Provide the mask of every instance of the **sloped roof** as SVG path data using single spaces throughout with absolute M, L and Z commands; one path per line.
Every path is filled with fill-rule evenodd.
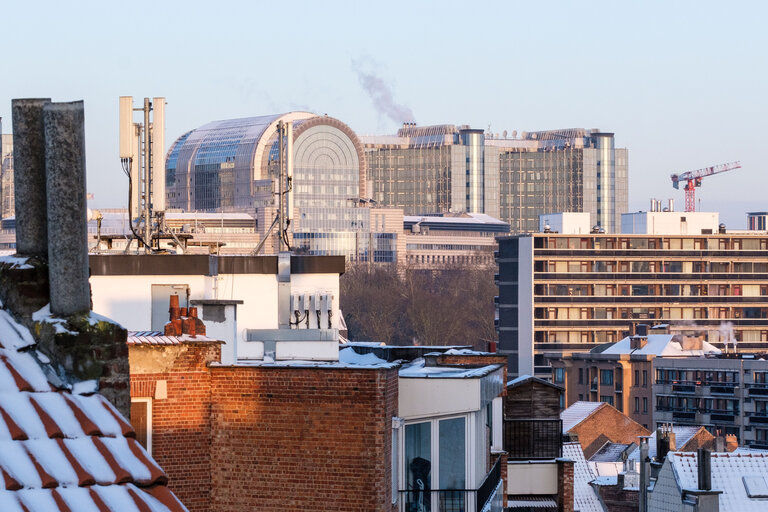
M 28 330 L 16 322 L 6 311 L 0 310 L 0 509 L 4 512 L 45 511 L 80 512 L 179 512 L 187 510 L 166 486 L 167 476 L 152 458 L 136 440 L 132 427 L 102 395 L 89 393 L 96 386 L 85 383 L 74 384 L 72 392 L 54 388 L 46 376 L 54 374 L 47 357 L 35 350 L 35 342 Z
M 215 342 L 218 340 L 202 335 L 191 336 L 186 334 L 179 336 L 170 336 L 158 331 L 128 331 L 127 345 L 148 345 L 152 346 L 167 345 L 178 345 L 184 342 Z
M 677 450 L 680 450 L 701 430 L 705 428 L 702 426 L 672 425 L 672 429 L 675 435 L 675 445 Z M 657 432 L 653 430 L 648 441 L 649 445 L 649 457 L 653 458 L 656 457 L 656 440 Z M 639 450 L 636 450 L 630 455 L 629 460 L 635 461 L 639 461 Z
M 652 355 L 658 357 L 670 357 L 701 356 L 707 354 L 718 354 L 722 351 L 704 340 L 702 343 L 702 349 L 694 350 L 695 349 L 683 350 L 677 335 L 667 334 L 649 334 L 647 343 L 644 347 L 637 349 L 632 349 L 630 337 L 626 337 L 601 352 L 604 354 L 631 354 Z
M 578 401 L 573 404 L 560 413 L 560 417 L 563 423 L 563 433 L 568 433 L 570 430 L 583 421 L 601 407 L 607 405 L 602 402 L 596 402 Z
M 590 484 L 596 477 L 586 460 L 581 447 L 579 443 L 563 443 L 563 458 L 572 460 L 574 463 L 574 480 L 573 484 L 574 496 L 574 510 L 582 512 L 605 512 L 596 493 Z
M 768 507 L 768 497 L 749 497 L 746 484 L 744 479 L 756 481 L 753 487 L 768 489 L 768 455 L 754 453 L 750 454 L 712 453 L 711 457 L 712 489 L 722 491 L 719 498 L 720 510 L 727 511 L 752 512 L 765 511 Z M 679 490 L 698 490 L 697 454 L 690 452 L 676 452 L 669 455 L 667 460 L 672 466 Z
M 551 387 L 552 387 L 561 391 L 564 389 L 563 387 L 545 380 L 538 377 L 527 375 L 522 375 L 518 377 L 507 382 L 507 388 L 513 388 L 527 382 L 531 381 Z
M 634 443 L 620 443 L 606 442 L 589 460 L 593 462 L 617 462 L 622 460 L 621 455 L 631 447 L 638 448 Z

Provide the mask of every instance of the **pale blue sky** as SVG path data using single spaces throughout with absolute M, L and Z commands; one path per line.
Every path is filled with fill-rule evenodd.
M 410 108 L 419 124 L 452 123 L 509 132 L 572 127 L 598 128 L 616 133 L 617 144 L 630 149 L 630 208 L 647 209 L 649 197 L 673 198 L 682 209 L 683 193 L 672 189 L 669 174 L 739 159 L 744 168 L 707 179 L 697 192 L 703 210 L 719 210 L 730 228 L 745 227 L 745 211 L 768 210 L 764 125 L 768 116 L 768 2 L 675 1 L 381 2 L 258 2 L 252 1 L 114 2 L 102 1 L 0 2 L 0 115 L 6 132 L 10 131 L 10 99 L 17 97 L 51 96 L 55 101 L 86 100 L 88 186 L 96 207 L 125 206 L 126 182 L 117 157 L 118 95 L 167 97 L 167 145 L 185 131 L 212 120 L 306 109 L 340 118 L 360 134 L 393 133 L 400 124 L 378 112 L 362 86 L 352 62 L 385 80 L 398 104 Z

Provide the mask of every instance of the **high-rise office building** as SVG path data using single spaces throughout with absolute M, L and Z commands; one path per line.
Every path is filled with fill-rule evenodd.
M 624 148 L 615 148 L 614 135 L 596 130 L 574 129 L 525 133 L 519 138 L 500 137 L 464 126 L 442 125 L 420 127 L 408 122 L 394 136 L 361 137 L 367 161 L 371 197 L 381 205 L 403 208 L 407 216 L 433 212 L 462 211 L 487 214 L 510 224 L 512 232 L 535 232 L 538 228 L 539 215 L 561 211 L 588 212 L 592 225 L 598 225 L 608 232 L 619 231 L 620 215 L 627 210 L 628 151 Z
M 14 187 L 13 145 L 13 136 L 10 134 L 0 134 L 0 218 L 4 218 L 15 216 Z M 2 124 L 0 121 L 0 133 L 2 130 Z

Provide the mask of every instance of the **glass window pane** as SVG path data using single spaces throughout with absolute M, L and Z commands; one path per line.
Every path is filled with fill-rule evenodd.
M 456 418 L 439 421 L 439 489 L 465 489 L 465 476 L 466 472 L 465 455 L 465 418 Z
M 407 480 L 406 485 L 411 492 L 406 496 L 407 504 L 414 506 L 415 510 L 430 510 L 431 446 L 431 422 L 425 422 L 416 424 L 407 425 L 405 432 L 405 456 Z

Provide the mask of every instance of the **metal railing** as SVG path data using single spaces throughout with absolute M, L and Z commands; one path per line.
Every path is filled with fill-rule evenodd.
M 499 458 L 486 476 L 478 489 L 412 489 L 399 491 L 398 501 L 399 505 L 398 510 L 402 512 L 480 512 L 493 497 L 501 479 L 501 458 Z
M 399 512 L 475 512 L 474 508 L 477 491 L 465 489 L 435 489 L 413 490 L 399 491 Z
M 504 449 L 508 454 L 509 460 L 522 459 L 550 459 L 562 457 L 562 419 L 517 419 L 515 420 L 504 420 L 503 430 Z

